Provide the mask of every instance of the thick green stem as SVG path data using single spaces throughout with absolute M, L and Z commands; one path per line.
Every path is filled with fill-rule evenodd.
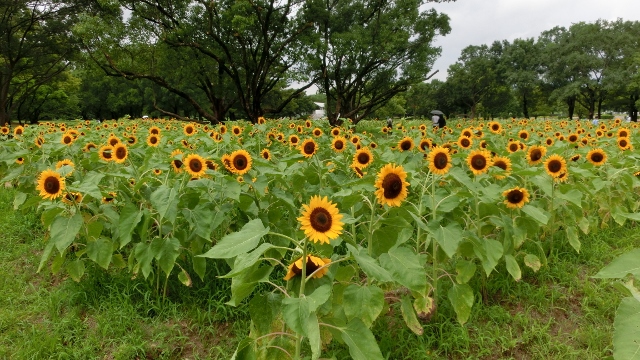
M 432 268 L 433 290 L 434 312 L 434 319 L 437 315 L 437 313 L 438 305 L 437 307 L 438 299 L 438 276 L 437 272 L 438 268 L 437 255 L 437 242 L 434 237 L 432 240 L 433 245 L 432 262 Z M 435 200 L 435 175 L 432 180 L 432 189 L 431 193 L 432 205 L 432 220 L 435 224 L 436 218 L 437 206 Z M 425 250 L 427 250 L 427 244 L 425 240 Z
M 300 289 L 298 297 L 304 296 L 305 285 L 306 281 L 306 271 L 307 265 L 306 267 L 307 259 L 307 243 L 308 239 L 306 237 L 303 243 L 303 254 L 302 261 L 301 278 Z M 301 346 L 302 340 L 302 334 L 297 334 L 296 341 L 295 355 L 294 358 L 296 360 L 300 359 Z
M 555 182 L 553 178 L 551 179 L 552 183 L 551 195 L 550 204 L 551 219 L 550 226 L 550 238 L 549 257 L 551 257 L 553 253 L 554 244 L 555 222 L 555 216 L 554 201 L 555 193 L 554 195 L 555 186 Z
M 368 255 L 372 257 L 372 253 L 373 249 L 372 250 L 373 239 L 372 235 L 374 222 L 376 205 L 375 204 L 370 202 L 371 211 L 371 215 L 367 233 L 368 245 Z

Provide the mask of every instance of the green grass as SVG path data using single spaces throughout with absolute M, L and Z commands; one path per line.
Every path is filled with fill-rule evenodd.
M 58 358 L 85 359 L 191 359 L 230 358 L 238 341 L 249 333 L 249 316 L 243 307 L 234 308 L 224 305 L 230 293 L 228 280 L 217 280 L 216 275 L 226 272 L 225 268 L 210 267 L 206 283 L 194 278 L 193 288 L 183 288 L 177 281 L 168 287 L 173 290 L 165 301 L 156 295 L 153 285 L 139 279 L 131 280 L 129 275 L 90 268 L 80 284 L 46 271 L 36 273 L 44 243 L 44 233 L 37 214 L 16 212 L 12 208 L 13 190 L 2 188 L 0 192 L 0 351 L 0 358 L 31 359 Z M 389 359 L 601 359 L 612 355 L 612 322 L 621 297 L 608 282 L 589 278 L 616 256 L 634 247 L 638 242 L 637 229 L 630 225 L 606 229 L 581 237 L 583 248 L 579 254 L 567 245 L 559 246 L 556 259 L 536 273 L 524 268 L 522 281 L 515 282 L 502 267 L 489 278 L 486 302 L 478 292 L 469 322 L 461 327 L 455 320 L 455 314 L 444 297 L 440 299 L 437 318 L 423 324 L 425 334 L 418 336 L 406 329 L 397 304 L 391 304 L 387 312 L 373 324 L 373 330 L 383 354 Z M 349 358 L 348 348 L 334 341 L 324 352 L 324 356 L 339 359 Z M 476 282 L 472 288 L 480 289 Z

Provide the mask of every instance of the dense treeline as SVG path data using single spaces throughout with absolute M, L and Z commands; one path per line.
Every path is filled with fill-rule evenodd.
M 315 108 L 314 102 L 323 102 L 332 125 L 347 117 L 356 122 L 364 118 L 396 116 L 424 116 L 437 107 L 449 115 L 494 117 L 551 115 L 593 117 L 605 111 L 625 111 L 635 122 L 640 94 L 639 56 L 640 23 L 624 21 L 584 23 L 547 30 L 537 38 L 497 41 L 490 45 L 473 45 L 464 49 L 458 61 L 449 67 L 446 81 L 432 80 L 434 62 L 440 52 L 432 40 L 450 32 L 448 16 L 421 5 L 447 0 L 357 1 L 305 0 L 218 1 L 134 0 L 10 0 L 0 5 L 0 40 L 0 126 L 10 120 L 33 122 L 44 119 L 67 118 L 105 119 L 145 115 L 197 119 L 214 123 L 228 119 L 309 115 Z M 304 92 L 317 87 L 319 95 L 307 96 Z

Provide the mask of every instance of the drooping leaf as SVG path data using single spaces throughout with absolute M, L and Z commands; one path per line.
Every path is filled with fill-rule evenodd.
M 403 318 L 409 329 L 417 335 L 422 335 L 424 330 L 418 320 L 410 299 L 406 296 L 403 296 L 401 300 L 401 313 Z
M 455 311 L 457 316 L 458 322 L 462 325 L 467 322 L 473 305 L 474 300 L 474 296 L 473 291 L 468 284 L 454 284 L 452 288 L 448 292 L 448 297 Z
M 344 342 L 348 345 L 351 357 L 355 360 L 382 360 L 383 358 L 375 338 L 372 333 L 364 323 L 359 319 L 355 318 L 348 323 L 347 327 L 341 329 Z
M 50 241 L 53 242 L 60 253 L 71 244 L 82 227 L 83 223 L 83 219 L 79 212 L 68 218 L 66 217 L 58 217 L 52 222 L 50 230 Z
M 231 258 L 241 254 L 246 253 L 254 249 L 259 243 L 261 238 L 269 232 L 269 228 L 265 228 L 260 219 L 254 219 L 245 224 L 240 231 L 227 235 L 220 240 L 217 244 L 204 254 L 198 256 L 202 257 L 211 258 Z
M 627 297 L 622 300 L 616 312 L 614 323 L 613 341 L 614 351 L 614 359 L 636 360 L 640 359 L 640 302 L 632 297 Z
M 578 236 L 578 232 L 575 226 L 567 226 L 566 229 L 567 238 L 571 246 L 579 253 L 581 247 L 581 243 Z
M 173 224 L 176 221 L 178 204 L 179 200 L 177 192 L 174 188 L 167 187 L 166 185 L 161 185 L 152 193 L 149 199 L 151 203 L 154 208 L 162 218 L 166 218 L 168 220 Z
M 534 206 L 527 204 L 522 207 L 522 211 L 528 215 L 532 218 L 544 225 L 546 225 L 549 219 L 549 216 L 544 212 L 540 209 Z
M 540 269 L 542 265 L 540 260 L 536 255 L 529 254 L 525 255 L 524 260 L 525 265 L 532 269 L 535 273 L 536 272 Z
M 379 288 L 373 285 L 363 286 L 352 284 L 343 291 L 343 307 L 348 320 L 355 318 L 361 319 L 366 326 L 370 327 L 375 320 L 379 315 L 383 309 L 384 305 L 384 292 Z
M 456 223 L 450 223 L 443 227 L 443 226 L 437 223 L 435 225 L 431 225 L 428 227 L 430 232 L 433 236 L 438 244 L 444 251 L 447 255 L 450 258 L 454 256 L 457 250 L 459 244 L 463 239 L 463 232 L 461 227 Z
M 347 243 L 347 247 L 358 263 L 366 275 L 381 282 L 393 282 L 393 278 L 389 272 L 378 264 L 376 260 L 372 258 L 367 255 L 365 249 L 358 250 L 351 245 Z
M 69 274 L 74 281 L 79 282 L 85 271 L 85 267 L 84 263 L 81 259 L 77 259 L 73 261 L 71 261 L 68 265 L 67 263 L 66 269 Z
M 521 270 L 515 258 L 511 255 L 505 255 L 505 259 L 507 271 L 510 273 L 514 280 L 519 281 L 521 278 Z
M 630 274 L 639 279 L 640 275 L 640 249 L 634 249 L 614 259 L 610 264 L 606 266 L 597 273 L 593 278 L 616 278 L 620 279 L 625 277 Z
M 120 242 L 120 248 L 122 248 L 126 245 L 131 241 L 131 236 L 133 231 L 139 222 L 142 218 L 143 212 L 139 210 L 135 204 L 131 203 L 127 203 L 123 208 L 120 214 L 118 223 L 118 227 Z
M 468 282 L 473 276 L 476 270 L 476 266 L 473 262 L 464 260 L 459 260 L 456 264 L 456 273 L 457 271 L 456 281 L 460 284 L 464 284 Z
M 113 254 L 113 243 L 107 238 L 103 237 L 99 237 L 98 239 L 92 241 L 88 241 L 86 249 L 87 251 L 87 256 L 93 261 L 106 270 L 111 262 Z
M 411 249 L 404 247 L 392 248 L 388 253 L 380 255 L 380 264 L 393 275 L 394 280 L 411 290 L 420 293 L 425 293 L 427 284 L 424 268 L 422 266 L 419 258 Z

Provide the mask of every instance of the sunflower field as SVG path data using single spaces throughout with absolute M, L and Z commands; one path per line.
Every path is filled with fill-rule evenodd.
M 248 308 L 252 327 L 237 347 L 234 358 L 319 358 L 331 341 L 346 345 L 353 359 L 382 359 L 371 325 L 390 308 L 397 309 L 408 328 L 419 336 L 442 302 L 450 303 L 460 324 L 467 322 L 477 296 L 486 301 L 486 288 L 493 272 L 505 271 L 517 282 L 525 271 L 535 272 L 553 262 L 557 245 L 567 243 L 580 253 L 582 235 L 610 225 L 639 220 L 640 154 L 633 149 L 640 136 L 637 123 L 560 120 L 452 120 L 452 128 L 432 129 L 429 121 L 401 120 L 390 129 L 373 120 L 332 128 L 324 121 L 261 120 L 256 124 L 241 121 L 215 126 L 171 120 L 70 121 L 0 129 L 0 175 L 17 190 L 13 209 L 37 208 L 48 233 L 39 267 L 81 281 L 88 266 L 127 273 L 151 283 L 159 294 L 166 294 L 170 278 L 177 277 L 187 291 L 194 281 L 207 282 L 206 267 L 217 266 L 228 269 L 223 278 L 231 283 L 228 305 Z

